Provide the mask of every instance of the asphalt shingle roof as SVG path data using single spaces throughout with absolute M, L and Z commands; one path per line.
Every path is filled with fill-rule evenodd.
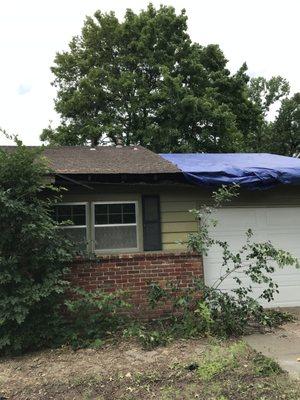
M 181 171 L 173 164 L 159 155 L 141 146 L 126 146 L 122 147 L 104 146 L 93 148 L 86 146 L 59 146 L 53 147 L 49 146 L 44 148 L 44 155 L 49 161 L 50 166 L 56 173 L 63 174 L 148 174 L 181 173 Z M 2 149 L 10 151 L 13 150 L 14 146 L 1 146 Z

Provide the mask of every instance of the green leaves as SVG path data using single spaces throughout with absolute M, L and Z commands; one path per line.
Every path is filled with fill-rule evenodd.
M 146 9 L 137 14 L 128 9 L 122 22 L 112 13 L 105 14 L 97 11 L 94 16 L 86 19 L 80 36 L 73 38 L 67 51 L 56 55 L 52 69 L 55 76 L 54 85 L 57 89 L 55 108 L 61 116 L 61 124 L 56 128 L 49 127 L 43 131 L 42 139 L 51 143 L 72 145 L 91 143 L 95 145 L 108 142 L 115 143 L 121 138 L 125 144 L 141 144 L 157 152 L 188 151 L 237 151 L 243 148 L 243 136 L 252 133 L 252 126 L 257 124 L 258 118 L 254 111 L 254 106 L 247 97 L 247 83 L 246 66 L 232 76 L 226 66 L 227 61 L 218 45 L 201 46 L 192 42 L 187 32 L 187 18 L 184 10 L 177 15 L 173 7 L 161 6 L 157 9 L 151 3 Z
M 297 93 L 290 98 L 283 100 L 277 116 L 272 126 L 272 130 L 270 139 L 270 143 L 271 149 L 279 154 L 289 155 L 298 157 L 300 153 L 300 93 Z
M 6 151 L 0 150 L 0 305 L 0 338 L 6 338 L 0 341 L 0 352 L 14 352 L 44 345 L 50 336 L 49 326 L 56 317 L 55 310 L 67 285 L 62 276 L 66 271 L 65 263 L 72 259 L 72 244 L 57 234 L 57 226 L 51 217 L 51 209 L 57 200 L 57 189 L 45 182 L 45 177 L 48 172 L 48 168 L 42 156 L 42 149 L 30 149 L 23 146 L 18 140 L 16 149 Z

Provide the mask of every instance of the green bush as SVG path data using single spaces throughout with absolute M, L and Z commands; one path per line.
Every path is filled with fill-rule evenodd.
M 68 285 L 63 278 L 66 268 L 66 262 L 72 259 L 72 244 L 57 234 L 57 226 L 51 217 L 52 206 L 58 201 L 58 190 L 47 182 L 48 168 L 42 156 L 42 150 L 35 150 L 27 148 L 17 141 L 17 146 L 12 150 L 6 151 L 0 150 L 0 303 L 0 353 L 19 352 L 29 349 L 36 349 L 52 341 L 56 336 L 56 329 L 59 319 L 58 309 L 63 293 Z
M 173 340 L 172 332 L 172 328 L 168 325 L 164 325 L 164 322 L 159 321 L 151 327 L 151 324 L 146 324 L 144 325 L 136 321 L 136 322 L 126 327 L 123 332 L 123 336 L 126 338 L 136 338 L 145 350 L 151 350 L 156 347 L 161 346 L 165 346 Z
M 69 322 L 65 326 L 65 335 L 62 343 L 71 345 L 75 349 L 81 347 L 98 347 L 103 343 L 102 340 L 116 331 L 126 323 L 127 319 L 125 312 L 131 306 L 124 300 L 126 293 L 120 291 L 112 293 L 107 293 L 97 290 L 90 292 L 84 290 L 80 288 L 72 289 L 73 294 L 77 298 L 65 301 Z

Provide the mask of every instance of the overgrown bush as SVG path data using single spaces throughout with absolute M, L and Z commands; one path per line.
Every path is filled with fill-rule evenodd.
M 223 273 L 210 288 L 200 280 L 195 281 L 193 286 L 187 289 L 182 289 L 179 282 L 170 282 L 165 289 L 153 282 L 149 289 L 149 305 L 155 307 L 161 302 L 172 301 L 174 312 L 172 317 L 164 323 L 164 329 L 168 328 L 173 337 L 195 337 L 201 335 L 215 335 L 223 337 L 242 334 L 248 331 L 250 327 L 260 328 L 276 326 L 291 318 L 288 314 L 273 310 L 265 310 L 261 304 L 262 300 L 270 302 L 279 291 L 278 285 L 274 282 L 272 274 L 277 266 L 281 267 L 292 266 L 299 267 L 299 261 L 289 253 L 273 246 L 271 242 L 257 243 L 253 241 L 253 232 L 249 229 L 245 234 L 245 242 L 238 251 L 232 251 L 228 243 L 214 238 L 211 232 L 218 222 L 213 217 L 215 210 L 238 195 L 238 188 L 236 185 L 229 187 L 223 187 L 213 194 L 213 206 L 204 206 L 199 210 L 192 210 L 200 222 L 199 233 L 189 235 L 188 245 L 191 250 L 205 255 L 212 247 L 218 246 L 222 252 L 222 267 Z M 236 287 L 229 292 L 222 289 L 223 282 L 231 277 L 236 283 Z M 261 290 L 258 296 L 254 295 L 253 284 L 261 285 Z M 247 277 L 246 283 L 242 276 Z
M 165 324 L 165 321 L 155 321 L 152 327 L 150 323 L 146 324 L 142 324 L 136 321 L 125 328 L 122 335 L 126 338 L 136 338 L 145 350 L 151 350 L 156 347 L 161 346 L 165 346 L 173 340 L 172 330 L 169 324 Z
M 48 168 L 42 156 L 42 150 L 27 148 L 18 140 L 15 149 L 0 150 L 0 300 L 0 352 L 19 352 L 28 349 L 36 349 L 52 341 L 56 334 L 57 320 L 60 319 L 58 308 L 62 296 L 68 283 L 63 279 L 66 269 L 65 264 L 72 258 L 72 244 L 57 233 L 57 225 L 51 218 L 52 207 L 58 200 L 58 190 L 51 183 L 47 183 Z
M 118 330 L 125 322 L 127 318 L 124 312 L 130 308 L 130 304 L 126 300 L 126 293 L 119 291 L 111 293 L 106 293 L 99 290 L 88 292 L 80 288 L 72 289 L 73 294 L 76 298 L 65 301 L 65 305 L 68 313 L 69 323 L 64 325 L 64 330 L 63 343 L 71 345 L 75 349 L 81 347 L 98 347 L 103 343 L 102 340 Z

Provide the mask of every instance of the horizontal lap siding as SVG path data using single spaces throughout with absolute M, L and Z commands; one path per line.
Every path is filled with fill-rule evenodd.
M 211 191 L 195 186 L 193 187 L 189 186 L 183 187 L 182 185 L 156 186 L 147 185 L 135 186 L 104 186 L 98 185 L 93 192 L 83 193 L 72 193 L 72 191 L 65 195 L 65 201 L 84 201 L 127 200 L 135 200 L 139 201 L 139 230 L 140 250 L 143 250 L 143 244 L 141 206 L 141 195 L 152 194 L 160 196 L 161 208 L 161 220 L 162 242 L 163 250 L 186 250 L 186 245 L 177 242 L 181 241 L 186 242 L 188 233 L 197 231 L 198 224 L 195 220 L 194 215 L 189 212 L 190 209 L 199 208 L 202 204 L 211 204 Z M 300 187 L 295 187 L 288 185 L 264 191 L 242 191 L 241 195 L 228 205 L 242 207 L 266 206 L 270 207 L 278 205 L 300 205 Z M 84 191 L 84 188 L 79 189 Z
M 188 211 L 197 207 L 197 200 L 190 195 L 171 196 L 162 194 L 161 197 L 161 218 L 162 240 L 163 250 L 179 250 L 186 249 L 186 244 L 188 233 L 197 232 L 197 227 L 198 225 L 193 214 Z M 182 242 L 184 243 L 177 243 Z

